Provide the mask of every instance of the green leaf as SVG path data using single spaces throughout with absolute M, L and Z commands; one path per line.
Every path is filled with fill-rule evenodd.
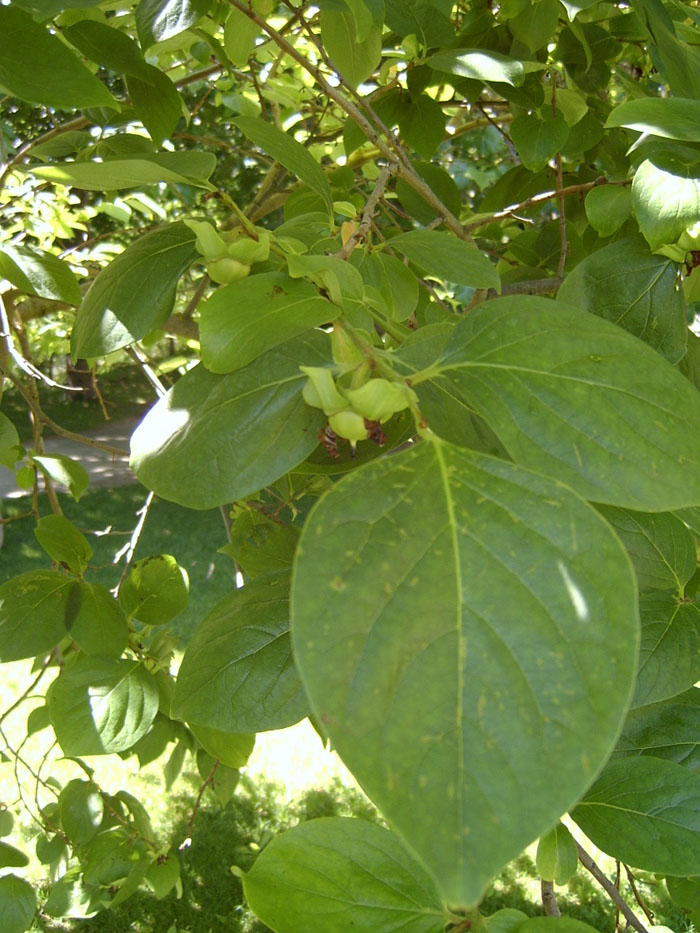
M 257 24 L 236 7 L 232 7 L 227 17 L 224 28 L 224 48 L 229 59 L 234 66 L 241 68 L 245 67 L 255 48 L 255 40 L 260 33 L 260 29 Z
M 700 878 L 677 878 L 672 876 L 666 878 L 665 881 L 670 897 L 674 903 L 690 911 L 695 912 L 700 911 Z
M 23 246 L 4 245 L 0 251 L 0 276 L 5 278 L 22 291 L 28 294 L 76 305 L 81 302 L 81 292 L 76 277 L 68 265 L 53 254 Z
M 134 862 L 134 840 L 122 826 L 113 826 L 97 835 L 91 843 L 84 864 L 83 878 L 86 884 L 114 885 L 127 877 Z
M 108 158 L 101 161 L 68 162 L 43 166 L 33 165 L 16 169 L 57 184 L 88 190 L 98 191 L 122 189 L 164 183 L 184 184 L 207 188 L 211 187 L 207 181 L 216 166 L 216 158 L 213 154 L 201 151 L 149 153 L 148 158 Z
M 614 756 L 628 756 L 648 755 L 673 761 L 693 771 L 700 771 L 700 689 L 693 687 L 683 693 L 659 702 L 629 710 Z
M 81 866 L 77 866 L 67 871 L 51 889 L 49 896 L 42 909 L 48 916 L 61 917 L 68 917 L 82 919 L 90 917 L 103 908 L 102 892 L 94 887 L 83 883 Z
M 587 217 L 592 227 L 603 237 L 608 237 L 620 228 L 627 220 L 632 210 L 632 202 L 631 191 L 627 188 L 614 185 L 599 185 L 588 192 L 585 199 L 585 209 Z
M 171 892 L 180 882 L 180 861 L 176 852 L 171 852 L 164 861 L 159 860 L 151 865 L 146 873 L 145 880 L 152 890 L 157 900 L 161 900 Z
M 62 454 L 31 454 L 31 461 L 39 467 L 41 471 L 53 481 L 66 487 L 74 500 L 79 501 L 89 484 L 89 475 L 80 462 Z
M 245 498 L 282 476 L 304 460 L 318 444 L 317 433 L 323 422 L 322 414 L 304 403 L 301 393 L 307 376 L 298 369 L 300 365 L 324 365 L 328 360 L 328 338 L 323 334 L 311 332 L 268 352 L 245 368 L 224 377 L 210 373 L 200 366 L 190 371 L 152 408 L 131 438 L 131 465 L 142 483 L 162 497 L 198 509 L 204 509 Z
M 193 232 L 182 223 L 178 222 L 140 237 L 103 269 L 94 281 L 81 307 L 73 330 L 71 347 L 74 358 L 99 356 L 128 345 L 165 323 L 173 308 L 178 280 L 198 255 Z
M 215 728 L 225 732 L 258 732 L 284 728 L 308 716 L 308 704 L 293 661 L 289 636 L 288 576 L 277 574 L 256 579 L 223 599 L 205 618 L 189 643 L 179 670 L 172 702 L 171 715 L 187 722 Z
M 219 553 L 225 553 L 234 560 L 248 577 L 253 578 L 259 575 L 280 570 L 290 570 L 299 536 L 299 529 L 269 518 L 257 510 L 241 511 L 235 519 L 230 530 L 230 542 L 219 549 Z
M 330 301 L 349 314 L 355 311 L 363 312 L 365 298 L 362 277 L 353 265 L 335 256 L 319 255 L 289 255 L 287 259 L 289 274 L 293 279 L 305 277 L 327 292 Z
M 62 33 L 65 38 L 90 60 L 109 69 L 126 75 L 147 78 L 149 67 L 146 63 L 136 42 L 123 32 L 104 23 L 88 19 L 63 27 Z
M 450 21 L 448 8 L 447 15 L 429 0 L 391 0 L 386 6 L 385 14 L 387 26 L 402 38 L 408 35 L 416 35 L 419 43 L 425 48 L 431 48 L 444 44 L 448 44 L 454 41 L 454 30 Z
M 66 634 L 65 620 L 70 592 L 75 582 L 65 575 L 48 571 L 29 571 L 11 579 L 0 586 L 0 661 L 4 663 L 43 654 L 51 650 Z
M 532 172 L 536 172 L 542 169 L 557 152 L 561 150 L 566 142 L 569 131 L 566 121 L 561 113 L 557 111 L 556 115 L 548 115 L 544 120 L 535 114 L 522 115 L 515 118 L 510 127 L 510 133 L 512 140 L 518 151 L 522 164 Z
M 693 603 L 679 601 L 673 594 L 652 592 L 641 596 L 640 603 L 642 629 L 638 677 L 632 707 L 642 706 L 677 695 L 692 686 L 700 677 L 700 606 Z
M 34 530 L 35 537 L 41 546 L 52 559 L 67 566 L 72 571 L 77 574 L 82 574 L 88 566 L 88 562 L 93 552 L 89 543 L 83 534 L 69 521 L 63 515 L 46 515 L 39 520 Z
M 537 871 L 543 880 L 555 882 L 559 885 L 567 885 L 575 873 L 578 862 L 578 853 L 575 841 L 566 826 L 559 822 L 553 829 L 539 840 L 536 856 Z
M 23 933 L 31 926 L 37 907 L 36 896 L 33 888 L 28 882 L 12 874 L 0 876 L 0 913 L 3 923 L 3 933 Z
M 678 362 L 685 354 L 688 330 L 685 318 L 685 303 L 677 282 L 677 265 L 664 256 L 652 254 L 641 238 L 634 237 L 621 240 L 594 252 L 582 260 L 567 276 L 557 295 L 557 299 L 606 319 L 630 332 L 657 350 L 672 363 Z
M 411 100 L 410 106 L 405 109 L 399 116 L 399 126 L 401 134 L 410 147 L 414 149 L 425 159 L 430 159 L 444 138 L 447 118 L 439 104 L 432 98 L 426 94 L 420 94 Z
M 491 82 L 504 83 L 511 86 L 518 86 L 522 84 L 526 74 L 543 70 L 545 65 L 535 61 L 523 61 L 511 58 L 498 52 L 482 49 L 444 49 L 430 56 L 427 63 L 435 70 L 488 83 Z
M 3 38 L 3 54 L 0 60 L 0 84 L 10 95 L 25 101 L 61 109 L 105 106 L 119 110 L 119 104 L 102 83 L 90 72 L 58 37 L 49 33 L 45 27 L 34 21 L 32 17 L 14 5 L 0 7 L 0 33 Z
M 7 809 L 0 809 L 0 836 L 6 836 L 11 833 L 14 827 L 14 818 L 11 811 Z
M 416 171 L 427 183 L 430 189 L 439 197 L 441 201 L 455 216 L 459 216 L 461 209 L 461 194 L 454 180 L 449 173 L 439 166 L 432 163 L 422 162 L 414 162 L 413 166 Z M 437 218 L 437 212 L 405 181 L 400 177 L 396 179 L 396 192 L 405 211 L 415 218 L 418 222 L 427 226 Z
M 144 558 L 134 563 L 119 590 L 119 601 L 127 617 L 148 625 L 160 625 L 168 622 L 183 611 L 187 605 L 189 597 L 189 581 L 187 573 L 172 555 L 158 555 Z
M 99 655 L 105 657 L 119 657 L 127 644 L 128 636 L 128 626 L 124 613 L 116 600 L 107 589 L 99 584 L 80 582 L 71 593 L 71 607 L 75 613 L 70 620 L 69 633 L 80 649 L 88 655 Z
M 183 114 L 183 101 L 179 92 L 169 77 L 157 68 L 146 65 L 146 73 L 142 76 L 127 76 L 126 83 L 129 96 L 138 117 L 144 125 L 154 142 L 159 145 L 171 136 Z
M 29 858 L 25 853 L 6 842 L 0 841 L 0 869 L 11 867 L 26 867 L 29 863 Z
M 17 461 L 21 456 L 21 451 L 19 437 L 16 429 L 12 421 L 0 411 L 0 465 L 13 469 Z
M 608 117 L 606 127 L 625 127 L 656 136 L 691 142 L 700 142 L 700 101 L 674 97 L 666 98 L 644 98 L 626 101 L 614 108 Z
M 593 843 L 611 856 L 643 870 L 679 876 L 700 874 L 700 775 L 672 762 L 650 757 L 637 757 L 612 760 L 570 815 Z
M 382 31 L 380 27 L 372 27 L 363 41 L 357 41 L 356 24 L 351 12 L 340 12 L 324 9 L 321 14 L 321 36 L 325 49 L 337 71 L 352 87 L 356 87 L 371 76 L 381 60 L 382 46 Z
M 147 732 L 157 712 L 159 699 L 156 681 L 140 662 L 107 658 L 84 657 L 78 660 L 72 667 L 65 669 L 51 685 L 47 697 L 51 721 L 65 756 L 99 755 L 128 750 Z
M 517 927 L 517 933 L 597 933 L 593 927 L 581 921 L 565 916 L 558 917 L 536 917 L 530 918 L 521 926 Z
M 312 707 L 349 769 L 437 880 L 448 903 L 467 906 L 477 903 L 489 879 L 576 800 L 613 748 L 634 680 L 638 632 L 636 589 L 627 556 L 605 522 L 565 487 L 501 461 L 444 444 L 425 442 L 410 450 L 365 466 L 336 483 L 309 514 L 298 549 L 292 590 L 292 633 L 294 653 Z
M 73 845 L 78 846 L 87 843 L 95 836 L 102 821 L 104 813 L 104 802 L 103 797 L 96 783 L 79 779 L 73 779 L 63 789 L 58 799 L 58 805 L 61 827 Z
M 256 738 L 255 734 L 236 734 L 202 725 L 191 724 L 191 730 L 204 749 L 214 758 L 228 767 L 236 769 L 245 766 L 253 750 Z
M 291 279 L 283 271 L 259 274 L 217 289 L 201 307 L 200 331 L 202 361 L 209 370 L 216 373 L 232 372 L 247 365 L 268 350 L 320 325 L 334 320 L 341 313 L 338 308 L 319 295 L 317 288 L 302 279 Z
M 651 514 L 600 506 L 600 511 L 615 530 L 632 559 L 640 590 L 654 589 L 661 590 L 675 589 L 678 596 L 682 596 L 685 584 L 689 581 L 697 566 L 696 546 L 693 534 L 680 519 L 669 513 Z
M 667 171 L 647 158 L 638 168 L 634 176 L 632 187 L 632 197 L 634 209 L 641 231 L 653 250 L 664 244 L 673 243 L 687 227 L 700 220 L 700 164 L 690 167 L 685 171 L 679 166 L 673 171 Z
M 139 40 L 144 51 L 157 42 L 169 39 L 197 24 L 211 6 L 210 0 L 140 0 L 136 8 L 135 17 Z
M 391 318 L 402 321 L 407 319 L 415 309 L 418 302 L 418 281 L 412 271 L 396 257 L 387 253 L 373 252 L 359 255 L 359 270 L 366 285 L 376 289 L 384 303 L 386 311 Z
M 116 795 L 116 799 L 125 805 L 133 821 L 133 825 L 141 837 L 146 840 L 152 842 L 156 839 L 148 812 L 144 806 L 136 797 L 124 790 L 119 790 Z
M 232 122 L 258 147 L 276 160 L 293 175 L 318 194 L 328 207 L 329 214 L 333 214 L 332 197 L 329 183 L 319 164 L 307 150 L 291 136 L 259 118 L 239 116 Z
M 391 249 L 406 257 L 425 273 L 457 284 L 479 288 L 500 288 L 500 280 L 495 268 L 484 254 L 473 245 L 442 231 L 416 231 L 399 234 L 390 240 Z
M 700 397 L 691 384 L 651 349 L 613 324 L 540 297 L 520 296 L 489 301 L 472 310 L 453 329 L 451 338 L 435 367 L 431 384 L 449 394 L 466 412 L 475 411 L 483 417 L 517 463 L 561 479 L 587 499 L 647 511 L 671 510 L 700 501 Z M 421 401 L 423 415 L 431 422 L 432 409 Z M 443 422 L 445 440 L 452 440 L 449 423 Z M 421 399 L 420 385 L 414 384 Z
M 528 918 L 523 912 L 512 908 L 502 908 L 484 919 L 485 930 L 489 933 L 517 933 Z
M 278 836 L 265 848 L 243 880 L 245 896 L 254 913 L 277 933 L 345 933 L 350 928 L 358 933 L 392 933 L 400 928 L 403 933 L 441 933 L 447 918 L 434 882 L 388 830 L 358 818 L 329 817 L 306 822 Z

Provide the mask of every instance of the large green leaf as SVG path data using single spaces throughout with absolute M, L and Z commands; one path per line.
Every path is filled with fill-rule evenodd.
M 641 230 L 653 250 L 664 244 L 673 243 L 687 227 L 700 220 L 700 162 L 686 168 L 679 165 L 672 171 L 666 166 L 657 165 L 654 161 L 647 159 L 638 168 L 634 176 L 632 187 L 632 196 L 635 213 Z
M 158 710 L 159 695 L 156 679 L 138 661 L 91 657 L 83 657 L 65 671 L 51 684 L 47 696 L 50 717 L 59 743 L 66 756 L 100 755 L 128 750 L 147 732 Z
M 74 580 L 62 574 L 49 571 L 29 571 L 13 578 L 0 586 L 0 659 L 3 663 L 32 657 L 48 652 L 67 634 L 65 624 L 71 589 L 74 585 Z
M 151 625 L 159 625 L 167 623 L 186 608 L 189 597 L 189 579 L 187 573 L 172 555 L 161 554 L 143 558 L 132 565 L 128 574 L 119 589 L 119 602 L 129 619 L 135 619 L 144 624 Z
M 635 867 L 654 872 L 682 876 L 700 874 L 700 775 L 672 762 L 652 757 L 631 757 L 612 761 L 570 815 L 595 845 L 611 856 Z
M 211 7 L 211 0 L 140 0 L 135 11 L 136 24 L 140 42 L 145 50 L 157 42 L 172 38 L 197 23 Z
M 168 76 L 154 66 L 147 66 L 146 74 L 142 76 L 128 76 L 126 82 L 130 99 L 137 115 L 146 128 L 153 141 L 158 145 L 171 136 L 184 112 L 184 103 L 176 87 Z
M 444 49 L 432 55 L 428 60 L 429 64 L 438 71 L 486 82 L 495 82 L 515 86 L 522 84 L 527 73 L 544 70 L 545 65 L 535 61 L 525 61 L 514 59 L 500 53 L 484 49 Z
M 638 679 L 632 707 L 641 706 L 674 696 L 688 689 L 700 678 L 700 605 L 680 600 L 671 593 L 651 593 L 642 596 L 640 600 L 640 612 L 642 625 Z
M 683 595 L 685 584 L 689 581 L 697 566 L 696 544 L 693 534 L 681 520 L 674 515 L 667 513 L 652 514 L 601 506 L 600 511 L 617 532 L 633 562 L 640 590 L 654 589 L 661 590 L 675 589 L 679 596 Z
M 700 771 L 700 689 L 693 687 L 683 693 L 660 702 L 630 710 L 625 721 L 622 733 L 615 751 L 616 756 L 648 755 L 673 761 L 695 771 Z
M 73 779 L 63 788 L 58 799 L 58 810 L 62 829 L 72 844 L 76 846 L 82 845 L 90 841 L 96 834 L 102 821 L 104 813 L 104 800 L 99 788 L 94 782 L 80 779 Z
M 74 357 L 95 357 L 128 345 L 165 323 L 173 307 L 177 284 L 181 276 L 198 255 L 195 246 L 195 236 L 189 228 L 179 222 L 140 237 L 103 269 L 93 283 L 79 311 L 72 335 L 72 352 Z
M 213 154 L 202 151 L 150 153 L 147 158 L 107 158 L 102 161 L 65 162 L 51 165 L 33 165 L 19 169 L 51 182 L 87 190 L 101 191 L 113 189 L 123 189 L 165 183 L 183 184 L 209 188 L 208 179 L 216 165 L 216 158 Z
M 0 274 L 24 293 L 76 305 L 81 301 L 81 292 L 76 278 L 69 266 L 51 253 L 35 250 L 25 246 L 4 245 L 0 251 Z
M 354 88 L 370 77 L 381 60 L 382 48 L 382 28 L 373 26 L 362 41 L 357 40 L 355 19 L 350 12 L 324 9 L 321 16 L 321 37 L 328 55 L 341 76 Z
M 69 109 L 79 107 L 119 107 L 118 103 L 103 84 L 89 71 L 63 42 L 14 4 L 0 7 L 0 35 L 2 35 L 3 51 L 0 57 L 0 86 L 12 96 L 44 106 Z
M 255 734 L 246 734 L 234 733 L 206 726 L 193 724 L 191 728 L 194 735 L 208 754 L 229 768 L 237 769 L 245 766 L 253 750 L 256 738 Z
M 27 881 L 12 874 L 7 874 L 0 877 L 0 911 L 3 933 L 23 933 L 31 926 L 37 907 L 36 896 L 33 888 Z
M 268 350 L 337 317 L 340 312 L 339 308 L 321 296 L 316 288 L 304 279 L 292 279 L 281 271 L 255 275 L 216 290 L 212 297 L 201 306 L 200 335 L 202 350 L 202 360 L 208 369 L 217 373 L 226 373 L 242 368 Z
M 172 703 L 172 715 L 186 721 L 230 732 L 255 732 L 286 728 L 308 715 L 308 705 L 292 658 L 289 631 L 288 576 L 284 574 L 258 578 L 225 598 L 207 615 L 189 643 L 179 671 Z
M 306 149 L 290 135 L 281 131 L 271 124 L 254 117 L 239 116 L 233 122 L 253 143 L 281 164 L 293 175 L 314 191 L 323 199 L 331 214 L 333 209 L 330 185 L 320 165 Z
M 685 354 L 688 332 L 683 295 L 677 284 L 678 267 L 665 256 L 652 254 L 642 239 L 636 237 L 622 240 L 596 251 L 584 259 L 567 276 L 558 293 L 558 299 L 602 317 L 623 328 L 658 350 L 672 363 L 678 362 Z
M 69 634 L 84 654 L 108 657 L 119 657 L 126 646 L 129 632 L 126 617 L 119 604 L 106 587 L 93 583 L 79 582 L 71 594 L 71 614 L 69 618 Z
M 452 904 L 475 905 L 492 875 L 553 823 L 578 797 L 610 753 L 624 715 L 635 674 L 638 633 L 636 590 L 629 560 L 605 522 L 567 488 L 505 462 L 437 442 L 424 442 L 412 450 L 369 464 L 339 481 L 315 506 L 301 535 L 293 581 L 292 633 L 295 656 L 311 705 L 347 766 L 438 881 L 442 894 Z
M 350 929 L 362 933 L 439 933 L 448 919 L 433 881 L 388 830 L 361 819 L 331 817 L 312 820 L 287 831 L 269 843 L 243 880 L 246 899 L 257 916 L 277 933 L 346 933 Z
M 143 79 L 148 75 L 148 67 L 136 42 L 123 32 L 101 22 L 89 19 L 83 19 L 62 29 L 63 36 L 89 59 L 97 64 L 126 75 L 139 76 Z
M 500 288 L 500 280 L 497 272 L 486 256 L 473 245 L 442 231 L 421 231 L 417 230 L 397 235 L 390 240 L 391 248 L 407 258 L 426 273 L 457 284 L 480 288 Z
M 693 142 L 700 142 L 700 101 L 673 97 L 662 98 L 656 97 L 625 101 L 613 109 L 607 120 L 606 127 L 627 127 L 641 132 L 672 139 Z
M 428 372 L 433 386 L 445 393 L 466 412 L 477 411 L 497 435 L 515 461 L 524 466 L 561 479 L 585 497 L 595 501 L 649 511 L 671 510 L 700 502 L 700 396 L 691 384 L 650 348 L 612 324 L 543 298 L 524 296 L 491 300 L 474 309 L 453 328 L 452 336 L 439 360 Z M 431 424 L 433 396 L 421 401 L 423 414 Z M 451 425 L 442 418 L 441 427 L 447 440 L 453 440 Z
M 139 479 L 160 496 L 197 509 L 205 509 L 244 498 L 273 482 L 303 461 L 318 443 L 317 434 L 324 421 L 320 412 L 307 406 L 301 394 L 307 376 L 298 369 L 300 365 L 320 366 L 327 362 L 328 340 L 324 334 L 311 332 L 268 352 L 245 368 L 224 376 L 208 373 L 202 365 L 190 371 L 151 409 L 131 438 L 131 464 Z

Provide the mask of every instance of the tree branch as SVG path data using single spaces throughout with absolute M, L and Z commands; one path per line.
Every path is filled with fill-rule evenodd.
M 543 907 L 546 915 L 556 917 L 561 916 L 561 912 L 557 903 L 553 882 L 541 879 L 541 895 Z
M 640 933 L 650 933 L 624 900 L 615 886 L 607 877 L 581 845 L 577 843 L 579 859 L 584 866 L 601 885 L 630 925 Z
M 357 245 L 365 240 L 370 231 L 378 202 L 383 195 L 386 184 L 390 177 L 398 171 L 398 165 L 395 161 L 384 166 L 381 170 L 372 191 L 369 196 L 362 211 L 360 221 L 357 228 L 342 247 L 334 254 L 338 258 L 347 260 Z

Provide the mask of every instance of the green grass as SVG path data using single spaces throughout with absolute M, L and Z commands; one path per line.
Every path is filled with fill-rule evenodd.
M 230 558 L 215 552 L 227 542 L 225 526 L 220 510 L 194 511 L 157 498 L 151 507 L 134 559 L 162 553 L 172 554 L 186 570 L 190 578 L 191 592 L 197 596 L 170 625 L 173 632 L 184 645 L 194 628 L 215 603 L 235 588 L 234 565 Z M 78 504 L 67 496 L 61 496 L 61 504 L 67 518 L 74 522 L 87 537 L 94 551 L 86 579 L 112 588 L 118 583 L 124 563 L 114 566 L 114 555 L 127 543 L 138 519 L 137 512 L 143 506 L 147 493 L 142 487 L 136 485 L 87 491 Z M 0 553 L 0 582 L 26 571 L 50 567 L 50 560 L 38 543 L 33 533 L 34 521 L 29 517 L 5 525 L 5 543 Z M 30 507 L 29 498 L 24 497 L 3 502 L 3 515 L 7 518 L 24 514 Z M 49 512 L 44 496 L 40 499 L 42 515 Z

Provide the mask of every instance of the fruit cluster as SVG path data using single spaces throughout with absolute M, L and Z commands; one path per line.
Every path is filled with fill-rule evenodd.
M 186 220 L 184 222 L 196 234 L 196 248 L 205 261 L 208 275 L 216 284 L 229 284 L 244 278 L 249 274 L 252 263 L 267 261 L 270 250 L 270 235 L 268 231 L 261 229 L 256 230 L 257 240 L 241 228 L 219 234 L 209 222 Z

